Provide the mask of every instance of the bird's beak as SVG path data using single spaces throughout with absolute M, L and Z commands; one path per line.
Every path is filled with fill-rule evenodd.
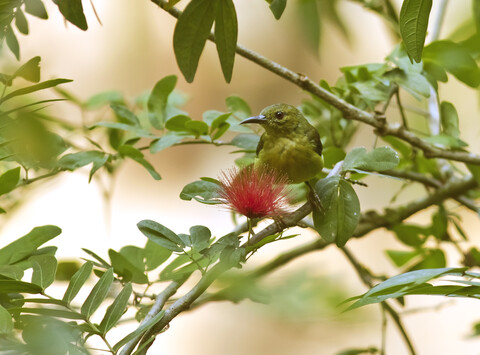
M 265 116 L 263 115 L 258 115 L 260 116 L 256 116 L 250 117 L 246 119 L 239 123 L 242 124 L 248 124 L 253 123 L 262 124 L 266 122 L 267 121 Z

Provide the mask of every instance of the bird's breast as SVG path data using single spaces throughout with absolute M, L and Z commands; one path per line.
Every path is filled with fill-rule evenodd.
M 323 160 L 321 156 L 316 153 L 307 138 L 308 137 L 288 138 L 282 137 L 274 139 L 266 139 L 263 147 L 259 154 L 258 159 L 259 163 L 267 164 L 273 168 L 283 172 L 287 174 L 292 183 L 298 183 L 310 180 L 320 173 L 323 167 Z

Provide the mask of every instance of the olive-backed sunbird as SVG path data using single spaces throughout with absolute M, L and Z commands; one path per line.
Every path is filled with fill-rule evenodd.
M 256 123 L 261 125 L 265 131 L 261 137 L 256 150 L 257 158 L 255 162 L 256 165 L 266 165 L 287 175 L 291 183 L 297 183 L 306 182 L 314 195 L 315 203 L 320 210 L 323 209 L 320 200 L 309 182 L 311 180 L 317 177 L 322 170 L 323 166 L 322 150 L 323 148 L 318 131 L 312 126 L 298 109 L 291 105 L 285 104 L 275 104 L 264 108 L 259 115 L 242 120 L 241 124 Z

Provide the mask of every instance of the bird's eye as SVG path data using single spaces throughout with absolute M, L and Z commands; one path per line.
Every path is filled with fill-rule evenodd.
M 275 117 L 278 119 L 282 119 L 284 117 L 285 113 L 282 111 L 279 111 L 275 112 Z

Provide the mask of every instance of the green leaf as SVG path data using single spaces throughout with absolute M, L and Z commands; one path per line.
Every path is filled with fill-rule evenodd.
M 51 308 L 34 308 L 20 307 L 18 308 L 11 308 L 10 311 L 13 312 L 18 312 L 32 314 L 36 314 L 54 317 L 83 320 L 85 318 L 80 314 L 72 311 L 55 309 Z
M 3 276 L 17 280 L 21 280 L 24 274 L 24 272 L 22 268 L 16 265 L 0 265 L 0 275 Z
M 97 163 L 104 162 L 106 156 L 108 159 L 108 155 L 103 152 L 97 151 L 83 151 L 77 153 L 67 154 L 61 157 L 57 163 L 60 168 L 72 171 L 89 164 L 97 162 Z
M 2 306 L 0 304 L 0 335 L 8 334 L 12 332 L 13 328 L 13 322 L 11 314 Z
M 172 251 L 178 252 L 182 252 L 185 245 L 181 239 L 172 231 L 164 226 L 154 221 L 150 220 L 142 220 L 136 225 L 139 229 L 147 238 L 161 246 L 166 248 Z
M 185 128 L 190 132 L 191 132 L 197 137 L 208 134 L 208 126 L 205 122 L 201 121 L 191 120 L 185 123 Z
M 301 1 L 296 1 L 298 16 L 296 16 L 300 19 L 299 24 L 303 30 L 303 34 L 306 38 L 311 47 L 314 51 L 314 53 L 318 53 L 321 37 L 321 28 L 322 23 L 319 14 L 318 6 L 322 7 L 317 0 L 299 0 Z
M 241 247 L 235 248 L 236 247 L 227 246 L 221 251 L 220 256 L 220 262 L 230 268 L 233 267 L 237 268 L 241 268 L 241 263 L 245 262 L 246 253 L 246 249 Z
M 145 269 L 144 258 L 145 257 L 144 253 L 144 249 L 136 246 L 131 245 L 127 245 L 122 247 L 119 251 L 119 253 L 138 269 L 143 270 Z
M 360 218 L 360 206 L 358 198 L 354 190 L 349 183 L 337 176 L 332 176 L 318 181 L 315 188 L 324 206 L 328 206 L 325 212 L 321 214 L 315 209 L 313 215 L 315 228 L 326 242 L 334 242 L 341 248 L 353 234 Z
M 211 136 L 212 140 L 216 140 L 223 136 L 228 130 L 230 128 L 230 124 L 225 122 L 219 125 L 217 129 Z
M 438 147 L 445 148 L 463 148 L 467 146 L 468 146 L 468 144 L 460 139 L 444 134 L 438 134 L 440 135 L 436 135 L 428 137 L 423 138 L 423 140 L 434 145 Z
M 165 312 L 163 311 L 158 312 L 155 316 L 144 322 L 133 332 L 128 334 L 128 335 L 115 344 L 113 347 L 114 352 L 117 352 L 120 348 L 131 340 L 136 338 L 140 336 L 146 332 L 151 328 L 163 318 Z
M 42 19 L 48 19 L 48 15 L 44 6 L 41 0 L 26 0 L 24 1 L 25 7 L 25 12 Z
M 95 285 L 85 301 L 81 308 L 81 313 L 88 319 L 97 309 L 101 304 L 106 297 L 114 279 L 113 273 L 113 269 L 111 268 L 104 273 Z
M 402 88 L 408 92 L 418 100 L 425 98 L 430 97 L 430 86 L 429 82 L 426 77 L 419 72 L 415 69 L 413 64 L 408 70 L 397 68 L 391 70 L 384 74 L 384 76 L 391 81 L 398 84 Z
M 189 231 L 190 233 L 190 238 L 192 242 L 192 247 L 196 252 L 200 252 L 206 248 L 209 247 L 210 243 L 211 233 L 209 229 L 207 227 L 199 225 L 195 225 L 197 226 L 192 226 Z
M 400 33 L 408 55 L 409 57 L 417 62 L 420 62 L 422 58 L 422 54 L 428 25 L 429 17 L 432 5 L 432 0 L 404 0 L 401 8 L 399 21 L 400 29 Z
M 99 262 L 99 265 L 103 267 L 104 268 L 109 268 L 112 266 L 109 264 L 102 258 L 98 255 L 92 251 L 88 249 L 84 248 L 81 249 L 86 253 L 91 256 Z
M 266 1 L 270 3 L 269 7 L 274 16 L 276 20 L 280 19 L 285 9 L 287 4 L 287 0 L 268 0 Z
M 226 98 L 226 104 L 230 112 L 234 114 L 238 119 L 242 120 L 252 116 L 252 114 L 251 109 L 246 101 L 241 98 L 237 96 L 231 96 Z
M 35 284 L 20 281 L 12 280 L 4 280 L 0 279 L 0 294 L 5 293 L 27 293 L 36 294 L 42 292 L 42 288 Z
M 324 166 L 328 168 L 333 168 L 335 164 L 343 160 L 345 160 L 344 159 L 346 155 L 345 151 L 341 148 L 333 146 L 329 146 L 329 147 L 324 148 L 322 153 L 324 161 Z
M 110 156 L 104 152 L 96 151 L 85 151 L 71 154 L 67 154 L 61 157 L 57 163 L 60 168 L 65 169 L 72 171 L 79 168 L 89 164 L 93 162 L 93 165 L 89 175 L 89 182 L 90 182 L 95 172 L 107 163 Z
M 93 263 L 90 261 L 85 262 L 80 268 L 72 277 L 67 288 L 63 297 L 63 301 L 70 305 L 70 301 L 71 302 L 81 289 L 90 276 L 93 268 Z
M 407 263 L 414 258 L 420 255 L 421 253 L 419 250 L 409 251 L 389 250 L 385 250 L 388 256 L 393 262 L 397 267 L 401 267 Z
M 144 159 L 144 156 L 142 152 L 132 146 L 128 145 L 121 145 L 118 150 L 121 155 L 129 157 L 145 167 L 145 168 L 155 180 L 161 180 L 161 176 L 157 173 L 155 169 L 148 161 Z
M 18 61 L 20 58 L 20 50 L 18 41 L 13 31 L 11 26 L 8 26 L 6 30 L 5 39 L 6 43 L 8 47 L 15 56 Z
M 220 0 L 216 2 L 218 3 L 215 21 L 215 42 L 222 69 L 226 81 L 228 84 L 231 80 L 234 63 L 238 32 L 236 11 L 232 0 Z
M 47 255 L 35 255 L 30 257 L 29 260 L 32 266 L 33 270 L 32 279 L 32 283 L 37 284 L 44 290 L 50 285 L 54 282 L 57 268 L 57 262 L 56 258 L 52 255 L 45 254 Z
M 0 250 L 0 265 L 6 265 L 13 264 L 33 254 L 38 248 L 40 246 L 60 234 L 61 230 L 59 227 L 51 225 L 45 225 L 47 226 L 36 227 L 26 235 L 14 241 Z
M 165 124 L 165 128 L 171 131 L 179 132 L 183 132 L 187 130 L 185 126 L 186 123 L 191 121 L 192 120 L 189 116 L 181 114 L 172 117 L 167 120 Z
M 436 269 L 427 269 L 412 271 L 392 277 L 381 283 L 375 286 L 367 292 L 356 302 L 347 309 L 350 310 L 369 304 L 381 302 L 389 298 L 397 298 L 403 296 L 410 290 L 414 289 L 415 287 L 435 278 L 446 275 L 455 275 L 466 270 L 468 268 L 440 268 Z
M 121 118 L 120 122 L 135 126 L 139 126 L 140 124 L 138 117 L 125 106 L 123 105 L 115 104 L 111 104 L 110 106 L 117 116 Z
M 423 227 L 411 224 L 402 223 L 404 224 L 398 224 L 393 227 L 392 230 L 396 235 L 397 238 L 404 244 L 415 247 L 420 247 L 426 240 L 426 236 L 428 235 L 428 231 Z
M 177 77 L 174 75 L 170 75 L 165 77 L 156 83 L 148 99 L 147 105 L 149 113 L 148 117 L 153 127 L 157 129 L 163 129 L 167 118 L 166 115 L 166 111 L 168 99 L 169 96 L 173 91 L 177 82 Z
M 148 283 L 148 279 L 144 272 L 131 262 L 128 258 L 112 249 L 109 249 L 108 253 L 113 267 L 116 274 L 123 277 L 127 281 L 131 281 L 137 284 L 144 284 Z
M 17 185 L 19 181 L 20 177 L 20 167 L 17 167 L 7 171 L 0 176 L 0 195 L 6 194 L 7 193 L 13 190 Z
M 17 77 L 21 77 L 31 82 L 38 83 L 40 80 L 40 66 L 39 66 L 41 59 L 39 56 L 36 56 L 31 59 L 24 64 L 19 68 L 18 68 L 12 76 L 12 80 Z
M 431 62 L 444 68 L 462 82 L 471 87 L 475 88 L 480 85 L 480 69 L 468 50 L 456 43 L 446 40 L 432 42 L 432 43 L 425 47 L 423 55 L 424 62 Z
M 60 11 L 65 18 L 65 19 L 79 28 L 84 31 L 88 29 L 87 22 L 83 11 L 82 0 L 52 0 L 58 7 Z
M 208 110 L 210 111 L 205 111 L 202 116 L 203 121 L 209 125 L 211 130 L 211 132 L 218 128 L 221 124 L 226 122 L 231 115 L 230 111 L 226 113 L 222 112 L 213 110 Z
M 476 28 L 476 32 L 479 33 L 480 33 L 480 1 L 476 0 L 473 0 L 472 3 L 472 9 L 473 17 Z
M 66 303 L 64 301 L 55 299 L 45 298 L 20 298 L 22 299 L 13 300 L 13 302 L 11 303 L 22 305 L 26 303 L 47 304 L 53 305 L 57 305 L 65 307 Z
M 155 269 L 162 264 L 171 256 L 172 252 L 166 248 L 163 247 L 154 242 L 149 239 L 146 244 L 144 250 L 145 259 L 145 263 L 147 271 L 150 271 Z
M 20 32 L 25 35 L 28 35 L 29 31 L 29 28 L 27 20 L 21 8 L 17 8 L 15 16 L 15 24 L 17 28 L 19 31 Z
M 439 249 L 424 249 L 423 251 L 422 260 L 417 263 L 408 269 L 410 271 L 422 269 L 428 269 L 441 268 L 446 266 L 446 260 L 445 255 L 443 251 Z
M 200 57 L 213 24 L 216 14 L 217 0 L 192 0 L 186 7 L 182 14 L 177 21 L 174 32 L 173 41 L 173 45 L 177 63 L 187 82 L 191 83 L 194 79 Z
M 178 271 L 182 269 L 181 266 L 191 262 L 191 258 L 184 254 L 179 255 L 171 262 L 165 267 L 163 269 L 160 273 L 159 277 L 159 281 L 174 280 L 185 276 L 185 274 L 179 274 Z M 195 268 L 188 271 L 191 273 L 197 269 Z M 190 264 L 185 266 L 192 265 Z
M 210 181 L 196 181 L 186 185 L 182 190 L 180 194 L 180 199 L 189 201 L 193 199 L 192 198 L 201 203 L 208 204 L 218 204 L 223 202 L 218 200 L 219 196 L 218 192 L 219 188 L 217 184 Z
M 153 154 L 157 153 L 163 150 L 172 146 L 181 141 L 181 140 L 185 137 L 174 134 L 166 134 L 166 135 L 152 142 L 150 146 L 150 152 Z
M 459 127 L 459 120 L 457 112 L 454 106 L 449 102 L 443 101 L 440 106 L 441 120 L 443 131 L 444 133 L 453 137 L 458 138 L 460 134 Z
M 346 156 L 342 167 L 343 171 L 348 171 L 357 169 L 367 171 L 381 171 L 391 169 L 397 166 L 399 162 L 398 153 L 391 148 L 386 146 L 384 147 L 376 148 L 372 151 L 367 153 L 365 148 L 362 147 L 356 148 L 349 152 Z
M 72 80 L 68 79 L 53 79 L 51 80 L 45 81 L 38 84 L 37 84 L 16 90 L 6 95 L 2 98 L 0 98 L 0 104 L 14 97 L 31 93 L 37 91 L 49 88 L 65 83 L 72 82 Z
M 236 136 L 235 136 L 230 143 L 231 144 L 242 149 L 247 151 L 251 151 L 255 152 L 260 139 L 261 138 L 257 135 L 251 134 L 240 134 Z
M 117 296 L 112 304 L 107 308 L 106 313 L 99 326 L 99 329 L 103 335 L 104 335 L 117 324 L 121 317 L 124 313 L 127 306 L 128 306 L 128 302 L 133 290 L 132 285 L 129 281 L 124 287 Z

